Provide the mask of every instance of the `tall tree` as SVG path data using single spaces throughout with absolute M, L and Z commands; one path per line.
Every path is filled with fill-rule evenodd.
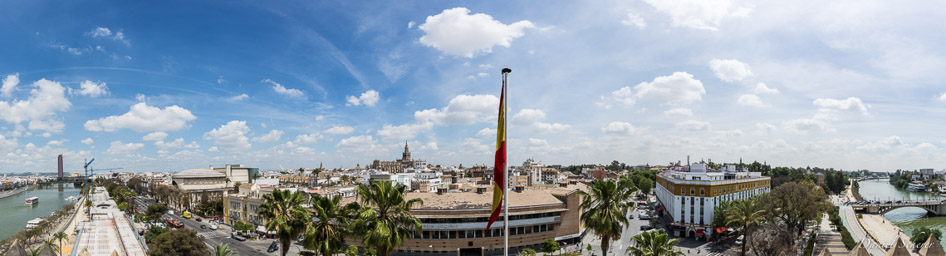
M 679 242 L 679 239 L 668 239 L 668 234 L 662 230 L 644 232 L 631 238 L 634 243 L 635 244 L 627 249 L 629 255 L 636 256 L 672 256 L 685 255 L 684 253 L 672 250 L 674 245 Z
M 166 205 L 160 204 L 149 204 L 145 211 L 145 215 L 150 222 L 154 223 L 158 221 L 162 215 L 168 211 L 168 207 Z
M 637 184 L 637 186 L 643 194 L 650 194 L 654 181 L 651 180 L 645 177 L 640 179 L 640 180 Z
M 162 233 L 149 242 L 149 247 L 148 256 L 176 256 L 199 255 L 208 255 L 209 253 L 206 246 L 201 238 L 197 236 L 196 231 L 191 229 L 175 229 Z
M 267 220 L 266 227 L 267 231 L 275 231 L 281 245 L 280 250 L 282 256 L 286 255 L 292 240 L 304 232 L 308 222 L 311 220 L 310 212 L 302 206 L 307 201 L 302 193 L 276 189 L 273 193 L 269 194 L 263 196 L 263 203 L 259 206 L 258 211 L 259 215 Z
M 580 217 L 585 226 L 601 238 L 601 247 L 604 256 L 606 256 L 609 243 L 613 240 L 619 239 L 624 226 L 628 225 L 628 220 L 625 214 L 630 210 L 633 205 L 631 198 L 632 194 L 637 191 L 632 182 L 629 178 L 621 178 L 620 181 L 610 180 L 595 180 L 588 186 L 588 192 L 582 191 L 577 191 L 582 198 L 582 202 L 580 206 L 584 212 Z
M 753 225 L 759 224 L 763 223 L 765 211 L 759 201 L 759 197 L 734 202 L 731 208 L 726 211 L 728 215 L 726 219 L 727 225 L 735 225 L 742 226 L 742 230 L 744 234 L 744 241 L 748 241 L 751 236 L 751 229 Z M 746 256 L 746 246 L 747 242 L 743 242 L 741 252 L 742 256 Z
M 367 247 L 376 249 L 377 255 L 386 256 L 402 245 L 407 237 L 415 232 L 421 232 L 421 221 L 409 213 L 412 208 L 423 205 L 423 201 L 417 198 L 408 200 L 404 199 L 405 186 L 401 184 L 393 185 L 389 182 L 375 182 L 368 185 L 360 185 L 357 190 L 359 198 L 363 205 L 359 213 L 355 224 L 356 230 L 363 238 L 363 244 Z
M 61 231 L 56 233 L 55 233 L 53 237 L 59 242 L 59 248 L 60 248 L 59 252 L 60 256 L 62 255 L 62 249 L 61 251 L 62 245 L 62 240 L 67 239 L 68 237 L 68 235 Z
M 221 242 L 214 247 L 214 252 L 213 256 L 232 256 L 236 255 L 235 250 L 234 252 L 231 248 L 230 249 L 228 244 Z
M 87 214 L 89 218 L 90 223 L 92 219 L 92 214 L 90 210 L 93 204 L 90 198 L 87 198 L 84 204 L 85 204 Z
M 345 245 L 344 239 L 348 232 L 349 222 L 352 218 L 346 214 L 345 209 L 339 205 L 341 197 L 339 196 L 329 197 L 317 196 L 312 198 L 312 204 L 315 214 L 316 221 L 312 222 L 305 232 L 303 243 L 305 249 L 314 250 L 319 254 L 325 256 L 330 256 L 342 250 Z
M 785 183 L 773 189 L 765 203 L 769 204 L 763 209 L 771 209 L 770 215 L 771 215 L 784 225 L 790 239 L 794 239 L 804 228 L 805 223 L 815 219 L 832 205 L 827 201 L 827 197 L 824 190 L 810 181 L 805 180 L 798 182 L 791 182 Z

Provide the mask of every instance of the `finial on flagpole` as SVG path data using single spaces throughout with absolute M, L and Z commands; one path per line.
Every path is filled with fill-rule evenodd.
M 503 74 L 507 73 L 511 73 L 511 69 L 507 68 L 503 68 L 502 71 Z

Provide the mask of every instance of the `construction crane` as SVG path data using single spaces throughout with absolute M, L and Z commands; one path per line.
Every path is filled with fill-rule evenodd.
M 94 160 L 94 158 L 90 159 L 92 160 L 87 161 L 84 165 L 85 175 L 88 180 L 90 177 L 89 172 L 89 168 L 88 168 L 92 163 Z

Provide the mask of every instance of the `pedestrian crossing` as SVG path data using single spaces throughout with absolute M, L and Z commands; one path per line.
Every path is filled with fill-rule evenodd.
M 228 237 L 229 235 L 219 232 L 212 231 L 209 231 L 205 232 L 199 232 L 198 234 L 206 239 Z

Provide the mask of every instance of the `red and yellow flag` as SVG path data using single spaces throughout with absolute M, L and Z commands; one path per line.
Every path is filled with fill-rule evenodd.
M 503 209 L 503 199 L 506 184 L 505 177 L 506 153 L 505 112 L 505 105 L 506 103 L 504 95 L 505 89 L 505 79 L 503 82 L 501 94 L 498 119 L 497 140 L 495 156 L 493 177 L 494 181 L 492 212 L 486 229 L 489 230 L 491 226 L 498 218 Z

